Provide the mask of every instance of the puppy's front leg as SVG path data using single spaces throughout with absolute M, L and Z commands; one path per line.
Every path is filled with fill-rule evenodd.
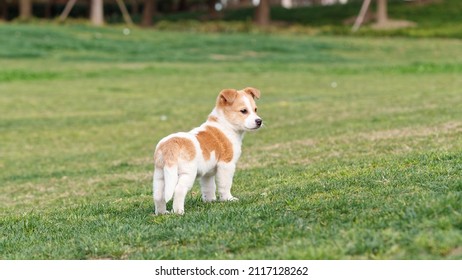
M 227 163 L 225 164 L 219 164 L 217 167 L 216 180 L 217 178 L 218 191 L 220 198 L 221 201 L 231 201 L 238 200 L 238 198 L 232 196 L 231 191 L 232 183 L 236 165 L 232 163 Z

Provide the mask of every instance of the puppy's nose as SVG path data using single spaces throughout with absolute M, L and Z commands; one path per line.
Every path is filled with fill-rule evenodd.
M 262 119 L 256 119 L 255 121 L 258 127 L 260 127 L 262 124 Z

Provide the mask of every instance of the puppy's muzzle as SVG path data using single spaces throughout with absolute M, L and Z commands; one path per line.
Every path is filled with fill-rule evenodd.
M 263 120 L 259 118 L 260 119 L 256 119 L 255 121 L 257 128 L 261 127 L 261 126 L 263 122 Z

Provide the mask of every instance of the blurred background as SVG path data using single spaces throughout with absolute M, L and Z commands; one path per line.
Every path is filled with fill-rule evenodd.
M 462 0 L 83 0 L 0 0 L 0 259 L 406 259 L 462 259 L 462 140 Z M 239 203 L 202 203 L 199 186 L 194 187 L 187 198 L 185 217 L 154 216 L 152 194 L 153 153 L 157 142 L 172 132 L 187 131 L 205 122 L 221 89 L 256 87 L 262 92 L 258 110 L 266 125 L 260 131 L 246 135 L 233 186 L 233 194 L 240 198 Z
M 291 29 L 296 32 L 331 34 L 346 34 L 359 30 L 361 26 L 366 25 L 376 30 L 389 30 L 380 33 L 406 35 L 457 37 L 462 36 L 462 3 L 458 0 L 0 0 L 0 20 L 25 22 L 29 21 L 46 20 L 62 22 L 71 21 L 87 21 L 94 25 L 125 23 L 129 25 L 152 26 L 162 29 L 186 30 L 197 29 L 212 31 L 247 31 L 252 29 L 251 23 L 269 29 Z M 412 28 L 412 32 L 402 30 Z

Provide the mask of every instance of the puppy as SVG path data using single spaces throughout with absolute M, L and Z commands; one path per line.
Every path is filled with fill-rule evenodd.
M 156 214 L 167 214 L 166 204 L 173 196 L 173 212 L 177 214 L 184 214 L 184 205 L 187 192 L 191 189 L 196 178 L 200 178 L 201 191 L 203 201 L 208 202 L 216 200 L 216 190 L 218 185 L 218 193 L 220 201 L 229 201 L 238 200 L 231 193 L 231 188 L 236 165 L 241 153 L 241 145 L 245 131 L 257 131 L 262 125 L 263 121 L 257 114 L 255 100 L 260 98 L 260 90 L 248 87 L 242 90 L 226 89 L 221 91 L 216 100 L 216 105 L 205 123 L 187 133 L 183 132 L 172 134 L 162 139 L 158 144 L 154 155 L 155 167 L 153 178 L 153 194 Z

